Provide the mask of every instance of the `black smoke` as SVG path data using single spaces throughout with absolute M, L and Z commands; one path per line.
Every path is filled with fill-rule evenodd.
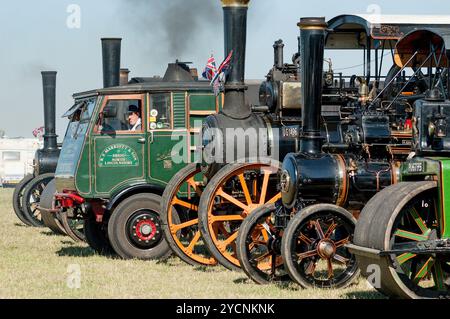
M 222 40 L 222 21 L 221 4 L 219 0 L 123 0 L 120 9 L 120 15 L 125 18 L 125 25 L 127 25 L 140 35 L 149 48 L 156 45 L 163 47 L 170 58 L 174 58 L 197 53 L 199 44 L 207 43 L 208 37 L 217 37 Z M 203 48 L 207 50 L 212 48 Z

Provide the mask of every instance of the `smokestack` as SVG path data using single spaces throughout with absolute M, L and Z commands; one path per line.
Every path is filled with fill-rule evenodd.
M 282 40 L 281 39 L 277 41 L 276 41 L 273 46 L 274 50 L 274 66 L 278 69 L 282 69 L 284 64 L 284 45 Z
M 121 46 L 121 38 L 103 38 L 102 41 L 103 63 L 103 76 L 104 88 L 114 87 L 120 85 L 120 68 Z
M 57 72 L 53 71 L 42 71 L 43 91 L 44 115 L 45 134 L 44 135 L 44 149 L 48 150 L 51 149 L 57 149 L 57 137 L 55 129 L 56 97 L 56 78 Z
M 224 20 L 224 36 L 225 58 L 233 50 L 233 56 L 231 62 L 231 69 L 226 79 L 225 90 L 225 102 L 222 113 L 232 118 L 239 119 L 247 118 L 251 113 L 250 107 L 245 104 L 245 91 L 247 88 L 244 81 L 245 71 L 246 38 L 247 26 L 247 13 L 250 0 L 221 0 L 223 8 Z
M 129 82 L 129 73 L 130 73 L 129 69 L 120 69 L 120 86 L 123 86 L 128 84 Z
M 314 154 L 321 153 L 321 149 L 323 141 L 321 136 L 320 127 L 321 105 L 323 69 L 325 38 L 327 25 L 324 18 L 302 18 L 298 24 L 300 28 L 300 56 L 301 60 L 300 64 L 301 92 L 301 105 L 303 105 L 302 116 L 303 129 L 300 142 L 300 152 Z

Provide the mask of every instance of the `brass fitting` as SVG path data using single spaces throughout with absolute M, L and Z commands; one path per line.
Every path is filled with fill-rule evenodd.
M 323 30 L 327 29 L 328 26 L 326 21 L 324 17 L 307 17 L 305 18 L 301 18 L 299 23 L 297 25 L 300 29 L 313 30 Z
M 248 7 L 249 5 L 250 0 L 221 0 L 223 8 L 224 7 Z

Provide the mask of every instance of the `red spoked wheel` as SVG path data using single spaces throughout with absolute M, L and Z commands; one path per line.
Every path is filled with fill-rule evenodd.
M 217 265 L 217 260 L 212 257 L 203 240 L 198 224 L 198 205 L 204 188 L 200 165 L 196 164 L 190 164 L 178 172 L 171 180 L 167 186 L 163 195 L 163 201 L 161 207 L 161 216 L 164 232 L 166 239 L 174 253 L 185 262 L 194 266 L 212 266 Z
M 351 284 L 359 275 L 359 271 L 355 256 L 344 246 L 352 241 L 356 220 L 349 212 L 338 206 L 326 204 L 318 204 L 306 208 L 296 214 L 289 223 L 283 235 L 281 250 L 286 269 L 293 280 L 305 288 L 344 288 Z
M 230 164 L 219 171 L 209 182 L 202 195 L 199 207 L 200 227 L 207 247 L 220 264 L 231 270 L 240 270 L 240 264 L 237 256 L 236 242 L 239 228 L 244 219 L 259 207 L 269 203 L 274 203 L 282 197 L 277 187 L 276 179 L 280 167 L 279 163 L 246 163 L 244 164 Z

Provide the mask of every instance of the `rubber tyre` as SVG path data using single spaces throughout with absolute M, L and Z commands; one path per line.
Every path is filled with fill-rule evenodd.
M 55 234 L 66 235 L 66 233 L 62 225 L 58 219 L 57 214 L 41 210 L 41 216 L 44 223 L 48 228 L 52 230 Z M 48 183 L 41 196 L 41 200 L 40 204 L 42 208 L 51 209 L 54 207 L 54 195 L 56 192 L 56 182 L 54 179 L 49 183 Z
M 44 189 L 47 184 L 54 178 L 54 173 L 49 173 L 47 174 L 39 175 L 29 182 L 24 190 L 24 194 L 22 200 L 22 205 L 24 213 L 25 218 L 35 227 L 45 227 L 44 222 L 33 217 L 33 213 L 30 208 L 28 204 L 31 197 L 32 192 L 34 191 L 36 187 L 41 186 L 39 185 L 44 184 Z M 40 196 L 43 194 L 41 192 Z M 36 204 L 39 205 L 39 203 Z
M 34 179 L 34 175 L 33 174 L 29 174 L 24 177 L 16 187 L 13 194 L 13 209 L 16 215 L 22 223 L 23 223 L 28 226 L 32 226 L 32 225 L 25 216 L 24 213 L 22 204 L 22 200 L 24 192 L 25 189 L 29 182 Z
M 140 249 L 131 244 L 126 234 L 127 221 L 137 211 L 143 209 L 147 209 L 159 215 L 160 208 L 160 204 L 162 201 L 162 197 L 154 194 L 136 194 L 122 201 L 113 211 L 110 219 L 108 223 L 108 237 L 112 247 L 117 254 L 124 259 L 131 259 L 152 260 L 156 259 L 163 260 L 168 258 L 173 253 L 163 235 L 158 245 L 150 249 Z
M 292 279 L 305 289 L 311 289 L 323 288 L 311 285 L 311 283 L 303 279 L 295 270 L 296 266 L 290 257 L 292 253 L 290 249 L 291 244 L 290 242 L 295 235 L 295 233 L 301 224 L 310 217 L 322 211 L 332 211 L 336 214 L 340 215 L 340 217 L 345 219 L 354 225 L 356 225 L 356 220 L 353 215 L 341 207 L 328 204 L 319 204 L 310 206 L 297 213 L 290 221 L 284 233 L 281 246 L 282 254 L 286 269 Z M 360 273 L 359 267 L 347 280 L 328 288 L 335 289 L 339 289 L 347 287 L 353 283 L 358 277 Z

